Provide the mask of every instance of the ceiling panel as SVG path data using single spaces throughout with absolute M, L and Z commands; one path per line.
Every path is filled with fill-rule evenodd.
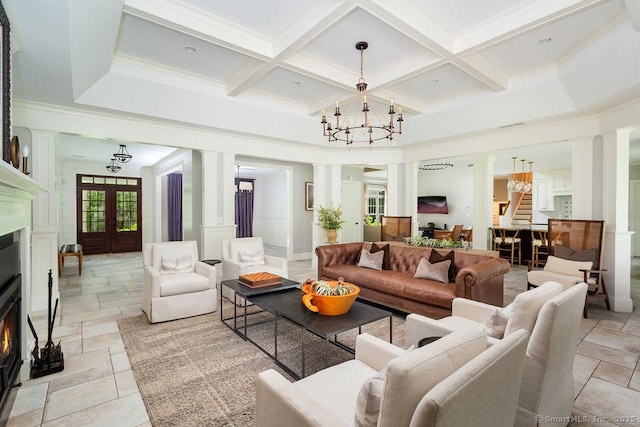
M 361 9 L 356 9 L 328 29 L 303 49 L 307 53 L 330 62 L 337 67 L 354 71 L 354 85 L 359 77 L 360 65 L 360 52 L 354 47 L 358 41 L 367 41 L 370 45 L 364 52 L 364 78 L 382 72 L 391 65 L 405 61 L 416 55 L 421 55 L 434 60 L 440 58 L 417 43 Z
M 429 15 L 447 30 L 455 34 L 461 33 L 475 26 L 485 23 L 493 18 L 497 15 L 503 14 L 511 9 L 531 2 L 528 0 L 484 0 L 480 1 L 458 0 L 424 0 L 415 2 L 423 11 Z
M 613 0 L 595 7 L 589 8 L 581 12 L 539 27 L 507 40 L 481 52 L 484 57 L 511 76 L 514 77 L 524 73 L 528 73 L 557 62 L 570 52 L 578 47 L 588 38 L 605 29 L 610 22 L 623 12 L 622 6 L 618 0 Z M 551 37 L 549 42 L 544 41 Z
M 266 1 L 244 0 L 221 1 L 201 0 L 185 0 L 185 2 L 212 14 L 270 38 L 274 37 L 284 30 L 310 6 L 312 0 L 272 0 Z
M 252 86 L 252 91 L 257 91 L 264 94 L 298 103 L 307 104 L 314 103 L 335 93 L 335 87 L 317 80 L 295 72 L 280 67 L 276 67 L 264 76 L 262 79 Z
M 397 91 L 404 94 L 408 97 L 421 100 L 424 104 L 437 102 L 438 100 L 451 98 L 471 91 L 486 88 L 483 84 L 455 66 L 450 64 L 447 64 L 421 74 L 413 78 L 400 83 L 391 87 L 391 91 Z
M 181 70 L 187 73 L 194 74 L 216 80 L 223 80 L 248 58 L 244 55 L 167 28 L 129 15 L 123 15 L 121 30 L 116 52 L 158 64 Z M 196 48 L 196 52 L 189 52 L 185 50 L 186 46 Z

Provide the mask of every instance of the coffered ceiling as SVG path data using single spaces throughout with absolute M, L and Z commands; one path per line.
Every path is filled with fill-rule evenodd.
M 336 99 L 346 103 L 353 96 L 361 68 L 355 43 L 364 39 L 370 44 L 364 55 L 364 75 L 379 111 L 391 96 L 405 113 L 404 145 L 425 144 L 457 135 L 472 134 L 519 123 L 539 122 L 557 116 L 593 113 L 640 96 L 640 13 L 633 0 L 321 0 L 245 0 L 223 1 L 197 0 L 133 0 L 81 1 L 3 0 L 14 30 L 14 95 L 17 99 L 136 115 L 279 141 L 322 145 L 320 118 L 322 109 L 330 111 Z

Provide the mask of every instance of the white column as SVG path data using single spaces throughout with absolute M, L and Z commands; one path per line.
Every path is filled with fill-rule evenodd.
M 387 191 L 385 195 L 385 215 L 392 216 L 399 216 L 401 211 L 399 205 L 400 197 L 400 187 L 399 164 L 387 164 Z
M 605 236 L 603 244 L 603 254 L 601 267 L 610 270 L 604 276 L 612 311 L 631 312 L 633 308 L 633 304 L 630 294 L 630 278 L 631 234 L 628 230 L 629 146 L 629 135 L 632 129 L 626 128 L 617 130 L 614 134 L 605 135 L 603 147 L 603 185 L 602 202 L 605 224 Z
M 404 182 L 405 180 L 404 191 L 405 199 L 403 212 L 412 217 L 412 237 L 421 236 L 419 229 L 419 225 L 417 218 L 417 198 L 418 196 L 417 191 L 418 169 L 419 161 L 410 162 L 404 163 Z
M 222 239 L 235 239 L 235 202 L 234 179 L 234 167 L 235 155 L 228 153 L 223 153 L 211 151 L 202 151 L 202 216 L 201 239 L 202 245 L 200 259 L 221 259 L 222 255 L 221 244 Z
M 594 142 L 595 138 L 576 141 L 572 143 L 572 217 L 576 219 L 599 219 L 594 216 L 594 181 L 602 181 L 602 162 L 596 162 L 594 156 Z
M 473 227 L 473 248 L 486 250 L 490 246 L 489 243 L 490 238 L 489 233 L 489 228 L 493 226 L 493 186 L 494 166 L 495 158 L 492 156 L 481 155 L 473 158 L 474 189 L 473 208 L 471 215 Z
M 317 257 L 315 253 L 315 249 L 317 246 L 326 244 L 326 233 L 319 224 L 317 208 L 320 206 L 327 206 L 332 202 L 327 197 L 328 189 L 331 185 L 328 185 L 327 172 L 328 165 L 322 164 L 313 164 L 314 182 L 314 208 L 312 227 L 312 267 L 317 269 Z
M 32 206 L 31 257 L 31 304 L 30 311 L 46 310 L 48 306 L 48 271 L 52 270 L 53 282 L 52 293 L 54 302 L 59 296 L 58 287 L 58 270 L 57 263 L 58 243 L 57 238 L 58 228 L 55 163 L 56 155 L 56 140 L 57 136 L 55 133 L 32 130 L 31 164 L 32 168 L 32 178 L 39 184 L 47 189 L 47 193 L 35 195 Z M 66 207 L 75 210 L 76 206 Z

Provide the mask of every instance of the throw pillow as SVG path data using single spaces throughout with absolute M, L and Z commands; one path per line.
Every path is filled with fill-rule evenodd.
M 354 425 L 360 427 L 375 427 L 378 421 L 381 401 L 384 391 L 384 384 L 387 371 L 387 366 L 381 370 L 373 377 L 365 381 L 361 387 L 357 397 L 355 415 Z M 412 346 L 401 354 L 405 354 L 413 350 L 416 346 Z
M 188 273 L 193 271 L 193 267 L 190 255 L 186 255 L 175 259 L 161 257 L 161 261 L 160 274 Z
M 597 248 L 585 249 L 586 250 L 577 251 L 565 246 L 558 244 L 554 246 L 554 256 L 560 258 L 574 261 L 591 262 L 595 264 L 597 260 L 598 251 Z
M 446 254 L 442 255 L 436 250 L 432 248 L 429 260 L 430 263 L 435 264 L 449 259 L 450 263 L 448 273 L 448 282 L 455 282 L 456 278 L 456 274 L 454 262 L 455 262 L 455 251 L 450 251 Z
M 488 336 L 499 339 L 503 338 L 505 333 L 506 327 L 512 312 L 512 306 L 510 303 L 507 307 L 501 308 L 496 309 L 492 315 L 488 317 L 484 325 L 484 331 Z
M 254 252 L 250 253 L 246 252 L 239 252 L 240 262 L 248 266 L 257 265 L 265 265 L 264 257 L 262 252 L 258 251 L 259 252 Z
M 431 264 L 426 258 L 421 258 L 420 262 L 416 270 L 414 277 L 418 278 L 435 280 L 444 283 L 449 283 L 448 271 L 451 261 L 447 260 L 433 264 Z
M 379 251 L 383 251 L 384 254 L 382 268 L 384 270 L 389 270 L 390 253 L 390 249 L 389 244 L 385 244 L 381 246 L 379 246 L 375 243 L 373 243 L 370 250 L 370 253 L 375 253 Z
M 359 267 L 363 267 L 372 269 L 377 270 L 382 270 L 384 254 L 382 251 L 375 253 L 371 253 L 365 249 L 361 249 L 360 259 L 358 265 Z
M 584 269 L 588 270 L 592 268 L 593 263 L 590 261 L 573 261 L 560 258 L 553 256 L 549 256 L 543 269 L 545 271 L 574 276 L 581 278 L 585 276 L 579 269 Z

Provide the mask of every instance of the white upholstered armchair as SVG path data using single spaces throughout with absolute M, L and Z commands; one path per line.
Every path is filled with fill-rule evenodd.
M 562 284 L 548 282 L 531 291 L 521 293 L 526 296 L 518 301 L 519 319 L 512 319 L 503 339 L 499 340 L 489 337 L 490 341 L 495 343 L 505 340 L 518 329 L 531 330 L 531 336 L 527 349 L 515 425 L 526 427 L 559 425 L 544 420 L 568 419 L 572 412 L 574 396 L 574 381 L 572 371 L 581 316 L 587 291 L 587 283 L 577 284 L 563 291 Z M 485 318 L 495 311 L 496 307 L 489 306 L 485 307 L 479 306 L 470 311 L 475 314 L 457 322 L 449 318 L 434 320 L 413 314 L 407 316 L 407 343 L 411 344 L 421 337 L 432 336 L 441 336 L 461 328 L 481 331 L 483 327 Z M 537 422 L 541 416 L 544 421 Z
M 462 330 L 450 334 L 428 345 L 406 352 L 393 345 L 366 334 L 358 335 L 356 343 L 356 358 L 328 368 L 293 383 L 272 369 L 259 373 L 256 394 L 256 424 L 263 427 L 334 426 L 351 426 L 357 417 L 359 425 L 396 426 L 513 426 L 528 337 L 526 331 L 517 331 L 498 344 L 487 349 L 486 334 L 473 330 Z
M 288 274 L 288 265 L 286 259 L 268 255 L 264 253 L 263 241 L 261 237 L 247 237 L 227 240 L 222 240 L 222 260 L 223 280 L 237 279 L 241 275 L 258 272 L 269 272 L 286 278 Z M 223 296 L 233 300 L 233 292 L 228 288 L 223 288 Z
M 198 249 L 195 241 L 181 241 L 177 242 L 147 243 L 143 246 L 144 284 L 142 300 L 142 308 L 151 323 L 155 323 L 214 312 L 217 306 L 216 271 L 214 267 L 198 260 Z

